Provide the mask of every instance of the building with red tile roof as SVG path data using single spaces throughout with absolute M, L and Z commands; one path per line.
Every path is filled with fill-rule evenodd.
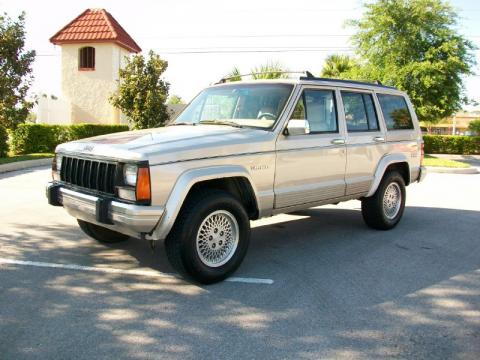
M 55 34 L 49 39 L 52 43 L 57 45 L 66 44 L 114 42 L 130 52 L 137 53 L 141 52 L 141 48 L 123 28 L 111 14 L 104 9 L 87 9 Z
M 128 58 L 134 54 L 141 52 L 141 48 L 109 12 L 104 9 L 87 9 L 61 29 L 49 39 L 52 43 L 61 47 L 61 72 L 62 76 L 61 95 L 57 100 L 42 97 L 39 101 L 39 110 L 36 116 L 39 122 L 58 124 L 87 123 L 110 124 L 127 123 L 127 119 L 117 108 L 113 107 L 109 101 L 110 96 L 118 90 L 119 70 L 124 67 Z

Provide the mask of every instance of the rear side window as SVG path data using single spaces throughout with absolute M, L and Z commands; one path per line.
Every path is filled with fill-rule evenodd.
M 388 130 L 392 130 L 413 129 L 412 117 L 408 109 L 407 104 L 403 96 L 390 95 L 386 94 L 378 94 L 378 98 L 383 114 L 386 124 Z
M 341 92 L 347 126 L 347 130 L 350 132 L 367 131 L 375 131 L 379 129 L 378 122 L 371 94 L 348 92 L 343 91 Z
M 334 92 L 329 90 L 304 90 L 297 104 L 291 117 L 293 119 L 304 119 L 308 121 L 310 129 L 310 133 L 319 133 L 338 132 L 337 115 Z

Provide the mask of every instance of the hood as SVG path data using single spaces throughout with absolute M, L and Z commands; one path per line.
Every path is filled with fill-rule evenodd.
M 127 160 L 149 160 L 151 164 L 156 164 L 238 154 L 268 151 L 272 150 L 274 134 L 270 131 L 248 128 L 238 128 L 220 125 L 198 125 L 194 126 L 175 126 L 117 133 L 84 139 L 59 145 L 55 151 L 78 154 L 83 154 Z

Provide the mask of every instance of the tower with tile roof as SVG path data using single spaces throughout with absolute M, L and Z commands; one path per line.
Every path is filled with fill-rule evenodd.
M 142 51 L 138 45 L 109 12 L 103 9 L 87 9 L 49 39 L 54 44 L 62 47 L 62 97 L 68 105 L 67 123 L 90 123 L 117 124 L 126 122 L 119 111 L 110 104 L 108 99 L 117 88 L 119 69 L 124 65 L 125 57 L 133 53 L 138 53 Z

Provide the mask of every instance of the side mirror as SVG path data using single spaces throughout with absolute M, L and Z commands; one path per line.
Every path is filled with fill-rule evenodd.
M 303 135 L 308 134 L 310 133 L 310 129 L 308 121 L 303 119 L 290 119 L 288 123 L 286 129 L 285 127 L 284 135 L 288 136 Z

